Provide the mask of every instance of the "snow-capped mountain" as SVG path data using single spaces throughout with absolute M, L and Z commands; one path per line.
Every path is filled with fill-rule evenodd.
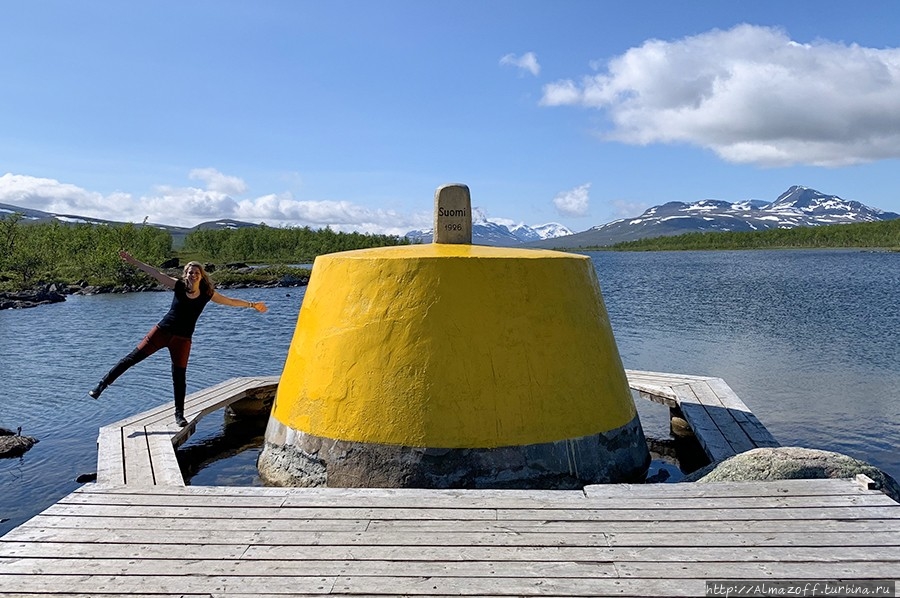
M 571 230 L 559 223 L 549 223 L 532 227 L 523 223 L 513 224 L 509 221 L 501 219 L 489 219 L 482 209 L 476 207 L 472 209 L 473 215 L 472 243 L 478 245 L 503 246 L 515 246 L 527 243 L 565 236 L 573 234 Z M 405 236 L 416 242 L 431 243 L 433 239 L 433 229 L 409 231 Z
M 792 186 L 773 202 L 750 200 L 733 203 L 718 200 L 706 199 L 691 203 L 670 202 L 650 208 L 638 217 L 613 221 L 570 236 L 528 244 L 532 246 L 570 248 L 608 245 L 648 237 L 675 235 L 691 232 L 749 231 L 804 226 L 877 221 L 900 218 L 899 214 L 866 206 L 856 201 L 849 201 L 802 186 Z

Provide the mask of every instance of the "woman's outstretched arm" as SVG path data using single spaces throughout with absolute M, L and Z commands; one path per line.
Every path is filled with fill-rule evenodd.
M 267 306 L 262 302 L 256 302 L 228 297 L 216 291 L 212 296 L 211 301 L 223 305 L 235 307 L 253 308 L 262 313 L 267 312 Z
M 132 265 L 139 269 L 158 281 L 162 285 L 170 289 L 174 289 L 177 279 L 173 278 L 153 267 L 138 260 L 126 251 L 120 251 L 119 255 L 123 261 Z

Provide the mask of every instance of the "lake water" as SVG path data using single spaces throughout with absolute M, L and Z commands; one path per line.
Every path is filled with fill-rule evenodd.
M 829 449 L 870 461 L 900 480 L 900 309 L 900 253 L 828 250 L 723 252 L 592 253 L 622 359 L 627 368 L 723 377 L 782 444 Z M 99 427 L 171 400 L 168 356 L 164 350 L 128 372 L 96 402 L 85 392 L 156 323 L 167 308 L 172 295 L 162 292 L 125 295 L 72 296 L 64 303 L 30 309 L 0 311 L 0 424 L 41 439 L 25 456 L 0 461 L 0 535 L 8 531 L 77 488 L 76 476 L 96 471 L 96 440 Z M 267 302 L 271 311 L 264 314 L 210 304 L 197 327 L 188 374 L 188 393 L 234 376 L 280 375 L 305 290 L 301 288 L 228 290 L 226 295 Z M 184 451 L 200 464 L 192 484 L 258 484 L 252 473 L 263 423 L 238 424 L 207 416 Z M 644 400 L 637 403 L 648 435 L 665 435 L 665 410 Z M 230 456 L 216 461 L 209 453 Z

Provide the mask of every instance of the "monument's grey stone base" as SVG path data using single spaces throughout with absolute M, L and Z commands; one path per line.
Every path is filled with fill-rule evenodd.
M 606 433 L 541 444 L 483 449 L 450 449 L 422 448 L 343 441 L 314 436 L 289 428 L 271 417 L 266 432 L 266 440 L 258 461 L 259 475 L 268 484 L 278 486 L 307 487 L 317 486 L 342 487 L 481 488 L 525 488 L 570 489 L 590 484 L 643 481 L 650 463 L 650 456 L 639 420 L 636 416 L 630 423 Z

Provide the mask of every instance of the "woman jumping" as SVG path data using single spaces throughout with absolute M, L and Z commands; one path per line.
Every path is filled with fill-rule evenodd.
M 95 399 L 124 372 L 163 347 L 168 347 L 172 363 L 171 367 L 174 391 L 175 421 L 181 428 L 187 425 L 184 415 L 184 403 L 186 391 L 186 372 L 192 337 L 198 318 L 209 301 L 228 306 L 253 308 L 262 314 L 268 310 L 264 303 L 230 298 L 218 293 L 208 275 L 199 263 L 191 261 L 184 267 L 182 279 L 176 279 L 136 259 L 125 251 L 119 251 L 120 258 L 151 276 L 164 286 L 175 291 L 169 311 L 150 331 L 134 350 L 115 365 L 88 394 Z

